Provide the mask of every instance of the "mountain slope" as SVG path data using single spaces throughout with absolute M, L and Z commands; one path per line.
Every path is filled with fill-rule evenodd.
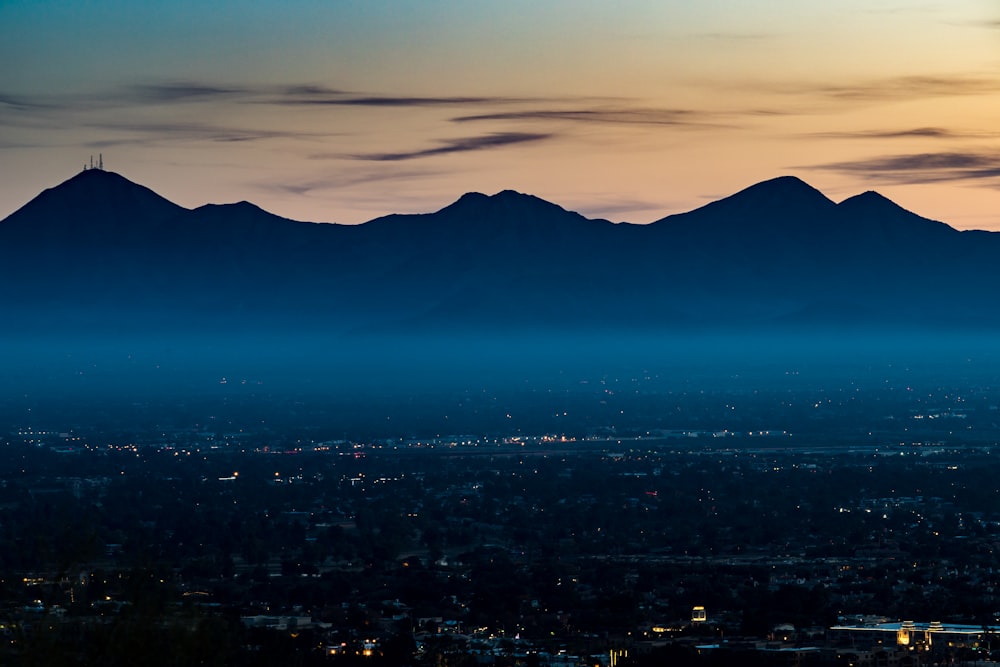
M 136 184 L 113 172 L 93 169 L 83 171 L 56 187 L 44 191 L 6 219 L 0 225 L 0 242 L 9 243 L 50 242 L 53 248 L 72 243 L 82 243 L 96 247 L 114 245 L 144 236 L 165 220 L 186 210 L 144 187 Z
M 779 326 L 828 324 L 866 326 L 935 326 L 1000 321 L 972 305 L 990 296 L 983 293 L 982 285 L 1000 276 L 989 256 L 998 257 L 993 251 L 982 254 L 983 245 L 995 245 L 996 235 L 974 241 L 949 226 L 915 215 L 872 191 L 836 204 L 797 178 L 784 177 L 764 182 L 690 212 L 664 218 L 650 225 L 659 233 L 658 242 L 672 249 L 671 257 L 685 276 L 698 276 L 688 283 L 699 303 L 704 304 L 702 317 L 719 320 L 726 312 L 736 317 L 772 320 Z M 963 293 L 956 293 L 956 282 L 963 285 Z
M 491 196 L 471 192 L 436 213 L 386 216 L 357 226 L 292 222 L 245 202 L 186 210 L 112 172 L 88 170 L 45 192 L 0 223 L 0 302 L 5 326 L 27 330 L 60 327 L 113 330 L 186 329 L 319 331 L 443 331 L 456 332 L 741 329 L 806 326 L 869 327 L 1000 326 L 992 287 L 1000 277 L 1000 242 L 995 234 L 963 233 L 908 212 L 874 192 L 836 203 L 796 177 L 783 177 L 760 183 L 704 207 L 642 226 L 589 219 L 533 196 L 507 190 Z

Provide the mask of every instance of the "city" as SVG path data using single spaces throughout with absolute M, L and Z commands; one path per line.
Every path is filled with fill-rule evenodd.
M 667 391 L 654 376 L 578 383 L 572 394 L 554 387 L 561 408 L 544 425 L 566 424 L 566 431 L 391 437 L 388 425 L 377 437 L 329 436 L 341 417 L 301 398 L 315 425 L 279 432 L 251 425 L 271 415 L 252 397 L 227 394 L 202 407 L 212 418 L 180 427 L 139 430 L 137 423 L 109 423 L 103 429 L 12 427 L 4 445 L 0 499 L 4 655 L 23 664 L 123 664 L 139 657 L 148 664 L 271 664 L 280 657 L 298 664 L 556 664 L 560 665 L 699 664 L 928 664 L 991 659 L 1000 627 L 1000 573 L 994 567 L 1000 534 L 995 433 L 1000 391 L 985 384 L 962 393 L 904 375 L 882 381 L 803 389 Z M 497 402 L 497 424 L 519 410 L 516 401 Z M 615 423 L 593 424 L 598 414 L 619 413 Z M 629 395 L 619 390 L 639 380 L 642 388 Z M 656 414 L 656 429 L 640 430 Z

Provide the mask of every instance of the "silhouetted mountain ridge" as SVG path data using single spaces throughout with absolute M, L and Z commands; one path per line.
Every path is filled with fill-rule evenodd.
M 246 202 L 185 209 L 111 171 L 87 170 L 40 195 L 0 223 L 0 304 L 11 327 L 43 327 L 71 321 L 79 328 L 251 328 L 335 331 L 378 331 L 633 330 L 656 331 L 813 326 L 862 327 L 998 326 L 1000 317 L 992 287 L 1000 277 L 1000 244 L 996 235 L 963 233 L 905 210 L 874 191 L 835 203 L 799 178 L 785 176 L 763 182 L 689 212 L 638 225 L 590 219 L 532 195 L 506 190 L 493 195 L 468 193 L 435 213 L 389 215 L 357 226 L 293 222 Z

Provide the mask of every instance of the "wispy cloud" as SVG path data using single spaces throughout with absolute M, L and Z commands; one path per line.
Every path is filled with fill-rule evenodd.
M 531 133 L 508 132 L 504 133 L 493 133 L 484 135 L 446 140 L 440 145 L 435 147 L 413 151 L 360 154 L 349 156 L 355 159 L 377 161 L 402 161 L 453 153 L 483 150 L 518 144 L 531 143 L 547 140 L 555 136 L 550 133 Z
M 883 101 L 899 99 L 915 99 L 933 97 L 960 96 L 990 94 L 996 93 L 1000 87 L 1000 79 L 993 77 L 973 77 L 969 76 L 939 77 L 915 75 L 873 80 L 849 84 L 814 86 L 780 86 L 778 92 L 818 94 L 831 98 L 848 101 Z
M 837 162 L 801 167 L 808 169 L 833 171 L 862 176 L 869 179 L 892 183 L 915 184 L 954 181 L 980 181 L 1000 178 L 1000 152 L 939 152 L 882 156 L 859 160 Z
M 530 102 L 542 102 L 550 98 L 532 98 L 501 96 L 436 96 L 372 94 L 313 84 L 267 85 L 248 86 L 225 83 L 175 80 L 149 83 L 132 83 L 109 89 L 79 94 L 20 97 L 0 92 L 0 106 L 26 109 L 40 107 L 57 109 L 106 108 L 135 106 L 185 104 L 223 101 L 291 106 L 343 106 L 411 108 L 416 107 L 454 107 L 484 105 L 494 106 Z
M 705 119 L 714 116 L 706 112 L 682 109 L 618 108 L 616 109 L 536 109 L 495 112 L 460 116 L 452 118 L 452 122 L 501 121 L 565 121 L 579 123 L 623 124 L 680 126 L 710 126 L 718 127 L 720 123 L 712 123 Z
M 161 82 L 128 84 L 111 89 L 80 94 L 20 97 L 0 92 L 0 111 L 5 107 L 16 112 L 42 108 L 57 112 L 75 112 L 116 108 L 154 106 L 159 108 L 203 103 L 266 104 L 285 106 L 320 107 L 443 108 L 484 107 L 483 113 L 469 113 L 452 118 L 453 122 L 496 121 L 559 121 L 590 123 L 720 127 L 723 118 L 754 115 L 775 115 L 783 112 L 765 109 L 722 113 L 680 108 L 651 108 L 635 105 L 633 100 L 620 98 L 575 96 L 549 97 L 487 96 L 461 95 L 442 96 L 371 94 L 314 84 L 265 85 L 251 86 L 212 82 L 175 80 Z M 520 104 L 520 109 L 509 108 Z M 526 110 L 525 105 L 536 105 Z M 543 104 L 552 106 L 537 108 Z
M 123 87 L 118 93 L 118 99 L 153 104 L 202 100 L 231 96 L 253 92 L 244 88 L 206 84 L 194 82 L 175 81 L 174 82 L 147 84 L 135 84 Z
M 950 22 L 950 24 L 962 27 L 982 28 L 991 29 L 1000 29 L 1000 18 L 996 19 L 988 19 L 971 21 L 957 22 Z
M 307 195 L 314 192 L 347 189 L 355 186 L 381 182 L 417 180 L 436 177 L 448 172 L 439 169 L 419 168 L 406 168 L 389 165 L 380 165 L 375 167 L 346 170 L 338 170 L 320 178 L 297 179 L 289 182 L 270 182 L 256 184 L 258 188 L 273 190 L 295 195 Z
M 292 84 L 281 89 L 282 93 L 293 96 L 320 95 L 339 95 L 348 94 L 344 90 L 313 84 Z
M 322 94 L 314 96 L 311 94 L 307 96 L 297 95 L 275 98 L 273 102 L 284 105 L 291 105 L 320 106 L 324 105 L 341 106 L 404 107 L 422 107 L 463 106 L 489 104 L 506 104 L 526 101 L 519 98 L 463 96 L 425 97 L 421 96 L 388 96 L 378 95 Z
M 938 127 L 922 127 L 900 130 L 866 130 L 825 132 L 811 133 L 805 136 L 822 138 L 845 139 L 884 139 L 907 138 L 950 139 L 965 138 L 977 136 L 983 136 L 969 133 L 961 133 Z
M 229 102 L 246 102 L 265 95 L 266 91 L 232 86 L 176 81 L 177 82 L 129 84 L 110 89 L 64 94 L 56 93 L 41 95 L 19 96 L 0 93 L 0 112 L 27 113 L 47 112 L 53 116 L 136 107 L 155 107 L 166 108 L 172 105 Z
M 631 214 L 640 213 L 652 216 L 663 216 L 662 212 L 671 208 L 672 204 L 647 199 L 624 197 L 617 195 L 609 194 L 603 196 L 599 194 L 590 194 L 578 203 L 570 203 L 568 209 L 580 212 L 588 217 L 613 218 L 617 222 L 621 221 L 618 217 L 626 213 Z
M 49 105 L 37 100 L 32 99 L 0 92 L 0 109 L 6 108 L 11 110 L 20 111 L 35 111 L 39 109 L 47 108 Z
M 144 122 L 142 123 L 127 123 L 87 124 L 88 127 L 118 134 L 124 133 L 130 136 L 120 137 L 97 141 L 87 144 L 93 147 L 104 147 L 116 145 L 145 144 L 168 140 L 182 140 L 224 142 L 244 142 L 278 138 L 314 139 L 336 136 L 336 133 L 320 133 L 283 129 L 279 130 L 216 125 L 188 122 Z

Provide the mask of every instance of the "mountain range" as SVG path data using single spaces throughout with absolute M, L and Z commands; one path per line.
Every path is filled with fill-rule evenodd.
M 585 217 L 533 196 L 506 190 L 491 196 L 471 192 L 435 213 L 385 216 L 359 225 L 308 223 L 281 218 L 246 202 L 186 209 L 115 173 L 91 168 L 40 194 L 0 223 L 0 325 L 8 332 L 314 331 L 336 333 L 598 331 L 764 331 L 772 329 L 993 329 L 999 326 L 1000 234 L 958 230 L 907 211 L 873 191 L 836 203 L 798 178 L 788 176 L 766 181 L 697 209 L 644 224 L 615 223 Z

